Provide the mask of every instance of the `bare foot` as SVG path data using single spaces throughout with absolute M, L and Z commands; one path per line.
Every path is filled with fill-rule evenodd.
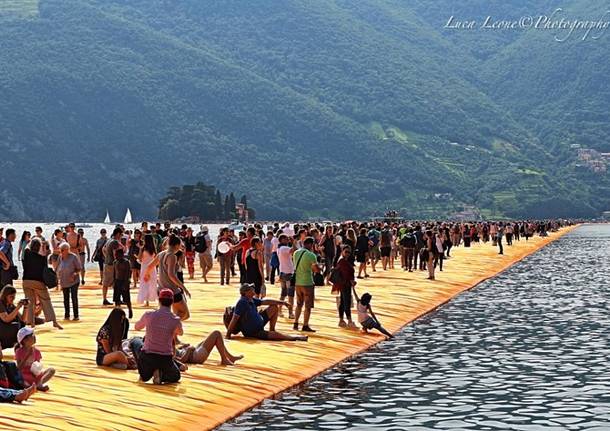
M 29 387 L 19 392 L 15 397 L 15 401 L 19 403 L 20 403 L 27 400 L 32 395 L 36 392 L 36 387 L 34 384 Z
M 231 366 L 234 365 L 234 362 L 233 362 L 227 358 L 228 359 L 222 359 L 221 361 L 221 365 Z
M 54 327 L 60 330 L 63 330 L 63 327 L 56 321 L 54 321 L 53 324 Z
M 153 373 L 153 384 L 158 385 L 159 385 L 162 383 L 161 380 L 160 372 L 159 370 L 155 370 Z
M 244 358 L 244 355 L 236 355 L 238 356 L 233 355 L 229 355 L 229 359 L 234 363 Z

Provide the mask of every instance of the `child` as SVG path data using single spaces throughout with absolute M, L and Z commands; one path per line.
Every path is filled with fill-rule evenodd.
M 131 266 L 129 260 L 125 258 L 123 249 L 120 248 L 115 251 L 115 260 L 113 265 L 114 269 L 113 299 L 115 307 L 119 307 L 123 303 L 128 306 L 129 314 L 129 319 L 133 318 L 132 307 L 130 297 L 130 288 Z
M 26 386 L 36 384 L 37 390 L 44 391 L 48 391 L 49 387 L 45 384 L 55 375 L 55 371 L 52 367 L 45 370 L 41 367 L 40 362 L 42 358 L 41 352 L 34 347 L 36 340 L 33 329 L 29 327 L 22 327 L 17 334 L 17 339 L 18 343 L 15 349 L 15 359 L 18 367 L 21 373 Z
M 363 294 L 361 298 L 359 298 L 354 287 L 353 291 L 357 302 L 357 307 L 358 319 L 363 328 L 361 332 L 367 333 L 369 329 L 377 329 L 389 339 L 393 338 L 395 337 L 382 327 L 374 313 L 370 304 L 372 297 L 369 293 Z

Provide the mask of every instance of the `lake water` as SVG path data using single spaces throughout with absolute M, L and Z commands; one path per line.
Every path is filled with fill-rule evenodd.
M 464 429 L 479 430 L 610 430 L 610 370 L 608 366 L 610 317 L 607 302 L 610 295 L 610 226 L 590 225 L 581 227 L 514 266 L 504 273 L 465 293 L 437 311 L 406 327 L 397 337 L 343 363 L 301 387 L 287 392 L 275 400 L 267 400 L 259 407 L 220 427 L 224 431 L 267 430 L 392 430 Z

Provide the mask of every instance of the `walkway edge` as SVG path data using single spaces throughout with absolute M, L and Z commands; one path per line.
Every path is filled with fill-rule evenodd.
M 537 252 L 553 242 L 561 238 L 575 229 L 581 226 L 581 224 L 576 224 L 562 229 L 546 238 L 547 241 L 542 242 L 539 246 L 520 255 L 518 259 L 509 261 L 498 270 L 492 274 L 486 275 L 475 280 L 472 285 L 465 287 L 443 301 L 420 313 L 406 321 L 399 327 L 390 331 L 393 335 L 409 325 L 431 313 L 450 302 L 463 293 L 472 289 L 478 286 L 482 283 L 497 276 L 511 267 L 517 264 L 527 257 Z M 210 429 L 215 429 L 249 411 L 261 405 L 265 400 L 274 399 L 280 396 L 286 392 L 303 385 L 332 368 L 376 346 L 385 340 L 379 339 L 366 346 L 361 348 L 339 360 L 324 369 L 314 372 L 308 377 L 297 383 L 291 385 L 267 397 L 253 405 L 243 409 L 233 415 L 229 418 L 212 426 Z

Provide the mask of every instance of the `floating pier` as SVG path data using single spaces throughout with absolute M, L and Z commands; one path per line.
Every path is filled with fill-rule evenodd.
M 88 284 L 79 290 L 81 322 L 62 322 L 65 329 L 59 332 L 49 324 L 36 328 L 37 344 L 43 355 L 43 363 L 56 369 L 58 374 L 49 382 L 50 392 L 36 394 L 24 404 L 0 404 L 0 429 L 35 430 L 160 430 L 185 431 L 212 429 L 269 398 L 312 377 L 383 340 L 377 332 L 364 335 L 357 331 L 339 328 L 335 300 L 328 286 L 316 288 L 316 301 L 310 324 L 317 332 L 310 336 L 310 342 L 269 342 L 236 337 L 226 342 L 231 353 L 246 355 L 236 366 L 221 366 L 215 351 L 204 365 L 190 365 L 179 384 L 163 386 L 139 383 L 137 371 L 123 371 L 95 366 L 96 336 L 112 307 L 101 307 L 101 286 L 97 285 L 97 269 L 87 272 Z M 359 295 L 367 291 L 373 294 L 373 309 L 385 327 L 393 332 L 448 301 L 460 293 L 495 275 L 575 228 L 575 226 L 548 235 L 515 242 L 513 246 L 504 246 L 505 255 L 498 255 L 498 249 L 490 244 L 475 244 L 470 248 L 459 247 L 451 250 L 452 258 L 445 261 L 445 271 L 436 273 L 436 281 L 428 281 L 426 271 L 407 272 L 400 269 L 371 273 L 371 278 L 357 281 Z M 232 286 L 219 286 L 218 262 L 207 285 L 200 278 L 186 283 L 194 298 L 189 301 L 192 316 L 184 325 L 183 342 L 197 344 L 213 330 L 225 331 L 222 322 L 224 308 L 235 303 L 238 298 L 238 279 L 234 277 Z M 63 313 L 62 293 L 53 291 L 52 298 L 58 317 Z M 276 330 L 292 333 L 292 322 L 280 317 Z M 279 284 L 266 286 L 269 297 L 278 298 Z M 144 307 L 135 307 L 131 328 L 144 311 Z M 12 349 L 4 351 L 4 360 L 13 359 Z M 137 291 L 132 289 L 132 301 L 137 297 Z M 131 330 L 130 336 L 144 334 Z

